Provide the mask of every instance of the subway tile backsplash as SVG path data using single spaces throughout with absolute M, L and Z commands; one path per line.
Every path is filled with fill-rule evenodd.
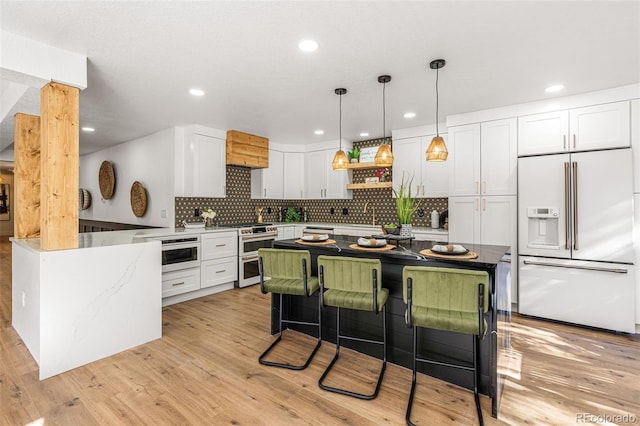
M 283 207 L 307 207 L 309 222 L 316 222 L 372 224 L 371 206 L 364 213 L 364 207 L 367 202 L 376 207 L 376 224 L 397 223 L 395 204 L 391 189 L 375 189 L 353 190 L 353 199 L 291 200 L 265 199 L 251 199 L 251 172 L 249 168 L 233 166 L 227 166 L 226 175 L 226 198 L 186 197 L 175 197 L 175 209 L 176 227 L 181 226 L 183 221 L 192 222 L 202 220 L 194 215 L 196 209 L 211 208 L 218 213 L 217 223 L 222 224 L 246 222 L 254 222 L 257 218 L 256 207 L 263 207 L 263 222 L 278 222 L 279 212 Z M 414 214 L 413 226 L 422 227 L 430 226 L 430 213 L 434 209 L 441 213 L 447 209 L 448 198 L 427 198 L 419 200 L 423 215 Z M 375 170 L 354 170 L 353 175 L 353 182 L 363 182 L 366 176 L 375 176 Z M 377 145 L 383 142 L 379 139 L 355 142 L 353 146 L 364 147 Z M 344 208 L 348 214 L 343 214 Z

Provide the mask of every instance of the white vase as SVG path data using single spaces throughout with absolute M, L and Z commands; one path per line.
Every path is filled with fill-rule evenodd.
M 402 224 L 400 230 L 400 236 L 405 237 L 412 237 L 412 225 L 410 224 Z

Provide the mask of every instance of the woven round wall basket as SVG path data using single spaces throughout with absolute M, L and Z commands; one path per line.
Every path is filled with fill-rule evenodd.
M 143 185 L 139 182 L 135 181 L 132 185 L 130 193 L 130 197 L 131 207 L 133 212 L 136 217 L 141 217 L 145 214 L 147 206 L 147 196 L 146 191 Z
M 99 179 L 99 186 L 101 194 L 103 199 L 109 199 L 113 196 L 115 187 L 115 174 L 113 166 L 111 162 L 107 161 L 103 161 L 100 167 L 98 179 Z
M 91 199 L 91 194 L 88 190 L 83 188 L 79 188 L 79 210 L 84 210 L 88 209 L 91 205 L 92 197 Z

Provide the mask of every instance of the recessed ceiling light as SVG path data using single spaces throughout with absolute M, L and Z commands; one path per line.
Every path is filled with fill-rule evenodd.
M 82 131 L 87 132 L 94 132 L 95 130 L 95 128 L 89 127 L 82 127 Z
M 312 52 L 318 49 L 318 44 L 316 41 L 312 40 L 301 40 L 298 45 L 300 49 L 301 50 L 305 52 Z
M 369 133 L 367 132 L 362 132 L 361 134 L 360 132 L 360 137 L 365 137 L 369 136 Z
M 404 114 L 404 118 L 411 119 L 409 118 L 414 118 L 416 117 L 416 113 L 412 112 L 408 112 Z
M 200 89 L 193 88 L 189 90 L 189 93 L 194 96 L 204 96 L 205 92 L 204 91 Z
M 322 130 L 316 130 L 315 129 L 314 134 L 319 135 L 323 135 L 324 133 L 324 131 Z
M 558 85 L 553 85 L 546 88 L 545 91 L 548 93 L 552 93 L 560 91 L 564 89 L 564 85 L 562 84 L 556 84 Z

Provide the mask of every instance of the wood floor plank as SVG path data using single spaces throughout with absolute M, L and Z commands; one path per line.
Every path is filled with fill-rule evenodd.
M 259 365 L 257 358 L 276 337 L 270 335 L 270 295 L 263 295 L 256 286 L 228 291 L 163 308 L 163 334 L 162 338 L 42 381 L 38 380 L 38 367 L 11 325 L 11 247 L 7 239 L 0 238 L 0 426 L 23 426 L 35 421 L 44 421 L 44 425 L 322 425 L 403 425 L 412 371 L 389 363 L 377 400 L 370 402 L 320 390 L 316 382 L 334 355 L 335 345 L 324 341 L 307 370 L 296 371 Z M 638 336 L 611 333 L 515 316 L 510 326 L 513 349 L 505 364 L 500 365 L 507 375 L 499 419 L 491 419 L 491 400 L 483 395 L 481 401 L 486 425 L 552 425 L 577 424 L 577 415 L 633 415 L 640 424 L 640 341 Z M 419 425 L 477 425 L 472 392 L 433 378 L 419 374 L 413 420 Z M 371 389 L 381 361 L 342 348 L 342 356 L 328 383 L 361 386 L 362 393 Z M 269 356 L 274 359 L 304 360 L 316 341 L 314 337 L 287 330 L 282 342 Z

